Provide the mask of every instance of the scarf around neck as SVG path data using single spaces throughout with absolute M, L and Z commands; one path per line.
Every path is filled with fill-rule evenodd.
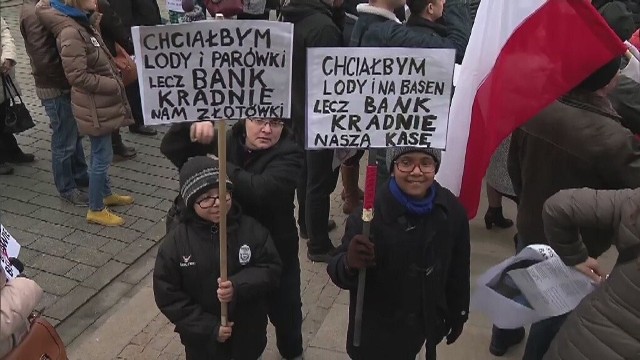
M 404 206 L 408 213 L 414 215 L 427 215 L 432 211 L 437 190 L 437 186 L 435 182 L 432 185 L 428 190 L 426 197 L 422 199 L 415 199 L 408 196 L 401 190 L 394 177 L 392 177 L 389 182 L 389 189 L 394 198 L 403 206 Z
M 65 15 L 70 17 L 77 21 L 82 22 L 89 25 L 89 18 L 86 12 L 74 7 L 65 4 L 60 0 L 51 0 L 50 3 L 51 7 Z

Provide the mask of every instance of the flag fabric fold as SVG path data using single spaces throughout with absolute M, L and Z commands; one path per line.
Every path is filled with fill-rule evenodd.
M 575 87 L 596 70 L 614 58 L 623 54 L 627 49 L 588 0 L 493 0 L 481 2 L 462 66 L 451 107 L 446 150 L 443 154 L 442 164 L 436 180 L 457 194 L 472 219 L 476 215 L 481 191 L 481 185 L 492 154 L 504 138 L 555 100 Z

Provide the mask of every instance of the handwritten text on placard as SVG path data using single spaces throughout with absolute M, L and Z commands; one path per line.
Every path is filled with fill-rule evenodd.
M 378 148 L 398 146 L 412 146 L 445 148 L 451 94 L 455 51 L 447 49 L 363 48 L 323 48 L 308 50 L 307 92 L 307 148 Z
M 162 124 L 185 121 L 223 119 L 240 119 L 252 117 L 275 118 L 289 118 L 289 111 L 292 34 L 292 24 L 264 21 L 244 21 L 224 20 L 162 26 L 133 28 L 133 33 L 145 120 L 145 124 Z

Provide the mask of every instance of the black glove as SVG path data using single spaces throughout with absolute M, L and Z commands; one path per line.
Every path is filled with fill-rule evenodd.
M 455 317 L 457 318 L 450 319 L 446 321 L 448 332 L 446 336 L 447 340 L 447 345 L 453 344 L 460 336 L 463 330 L 464 324 L 466 321 L 466 317 L 462 318 L 463 317 Z
M 375 265 L 375 261 L 374 244 L 369 239 L 369 238 L 363 235 L 355 235 L 349 244 L 346 257 L 347 266 L 351 269 L 356 270 L 367 268 Z
M 24 270 L 24 264 L 19 260 L 17 258 L 12 257 L 8 259 L 10 260 L 9 261 L 12 266 L 14 266 L 21 274 Z

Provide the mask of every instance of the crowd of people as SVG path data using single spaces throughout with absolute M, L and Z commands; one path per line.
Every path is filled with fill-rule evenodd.
M 221 178 L 216 125 L 210 121 L 175 123 L 163 137 L 160 150 L 179 172 L 179 192 L 166 216 L 166 234 L 159 248 L 153 275 L 155 302 L 164 315 L 174 324 L 189 359 L 260 359 L 267 342 L 267 320 L 275 326 L 277 348 L 283 359 L 303 359 L 300 239 L 307 240 L 307 259 L 327 264 L 327 272 L 335 285 L 350 292 L 349 321 L 345 342 L 348 355 L 354 359 L 414 359 L 425 347 L 428 360 L 436 359 L 436 345 L 456 343 L 469 317 L 471 257 L 469 219 L 457 196 L 435 180 L 442 161 L 440 149 L 396 146 L 376 153 L 378 184 L 372 219 L 363 219 L 359 174 L 364 152 L 354 152 L 336 168 L 334 150 L 304 150 L 305 133 L 307 49 L 319 47 L 394 47 L 455 49 L 457 64 L 463 61 L 478 1 L 458 0 L 316 0 L 292 0 L 281 6 L 266 0 L 240 15 L 238 19 L 267 19 L 270 9 L 277 9 L 282 21 L 294 24 L 291 118 L 246 118 L 235 123 L 225 136 L 227 178 Z M 591 278 L 599 286 L 572 312 L 531 324 L 522 360 L 629 359 L 640 357 L 640 226 L 640 140 L 634 135 L 640 132 L 640 79 L 618 74 L 628 61 L 616 57 L 504 139 L 493 157 L 485 178 L 489 207 L 484 217 L 486 229 L 516 227 L 515 251 L 533 244 L 549 244 L 564 261 Z M 136 153 L 122 142 L 120 128 L 142 135 L 156 135 L 156 130 L 144 125 L 138 81 L 126 84 L 115 60 L 121 50 L 134 56 L 131 26 L 164 24 L 156 0 L 24 0 L 20 25 L 36 86 L 36 92 L 50 120 L 53 177 L 61 198 L 74 205 L 88 207 L 87 222 L 119 227 L 126 220 L 108 209 L 134 203 L 134 197 L 112 193 L 108 173 L 115 155 L 128 160 Z M 36 284 L 22 278 L 10 280 L 0 277 L 2 321 L 21 325 L 43 292 Z M 621 40 L 633 40 L 640 8 L 634 1 L 595 1 L 593 3 Z M 0 130 L 0 174 L 11 174 L 9 163 L 33 162 L 34 156 L 21 151 L 14 135 Z M 493 328 L 488 352 L 501 357 L 526 338 L 526 330 Z M 334 246 L 330 234 L 337 224 L 330 220 L 331 195 L 342 178 L 342 211 L 349 215 L 338 247 Z M 17 59 L 15 43 L 3 18 L 1 68 L 3 76 L 13 78 Z M 171 12 L 169 22 L 196 21 L 207 17 L 205 1 L 185 1 L 186 14 Z M 226 203 L 227 278 L 223 280 L 219 266 L 221 203 Z M 0 330 L 0 357 L 19 344 L 25 327 Z M 596 259 L 613 245 L 619 252 L 618 262 L 609 276 L 603 273 Z M 502 198 L 514 200 L 518 210 L 515 222 L 502 214 Z M 87 166 L 81 138 L 90 138 L 90 162 Z M 357 288 L 361 280 L 367 285 L 363 303 L 358 305 Z M 12 94 L 0 91 L 1 112 Z M 363 306 L 362 324 L 356 320 L 356 307 Z M 221 304 L 228 306 L 228 322 L 222 317 Z M 220 183 L 226 184 L 226 195 L 219 192 Z M 357 331 L 361 343 L 353 345 Z

